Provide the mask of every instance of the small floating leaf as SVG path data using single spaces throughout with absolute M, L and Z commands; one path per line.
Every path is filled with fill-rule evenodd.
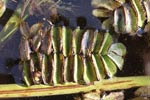
M 61 27 L 52 26 L 51 31 L 50 35 L 51 33 L 52 45 L 55 53 L 61 52 L 60 51 L 61 46 L 60 48 L 61 41 L 60 43 L 61 38 L 60 40 L 61 35 L 60 31 L 61 33 L 60 28 Z
M 52 64 L 53 64 L 52 73 L 52 80 L 54 85 L 56 85 L 60 83 L 62 83 L 62 66 L 63 68 L 62 63 L 62 59 L 63 59 L 61 54 L 54 54 L 54 58 Z
M 100 80 L 101 80 L 106 76 L 104 67 L 105 67 L 102 60 L 101 56 L 99 55 L 94 54 L 93 56 L 92 54 L 92 60 L 96 71 L 97 79 Z
M 95 54 L 97 54 L 99 51 L 103 41 L 103 34 L 97 30 L 94 32 L 94 37 L 93 42 L 91 48 L 91 52 Z
M 71 49 L 72 45 L 72 30 L 68 27 L 63 26 L 62 31 L 62 45 L 63 51 L 63 55 L 66 57 L 70 55 L 71 55 L 72 51 Z
M 111 52 L 111 53 L 106 54 L 110 57 L 111 61 L 112 59 L 113 61 L 117 66 L 120 70 L 122 70 L 124 62 L 123 56 L 122 58 L 121 56 L 114 54 L 116 53 Z
M 125 45 L 124 45 L 121 43 L 115 43 L 110 46 L 112 47 L 110 47 L 108 52 L 112 52 L 116 54 L 117 55 L 121 56 L 125 56 L 126 52 L 127 52 L 126 49 Z
M 79 84 L 82 80 L 83 82 L 83 64 L 82 59 L 79 55 L 75 55 L 74 57 L 74 61 L 73 72 L 73 78 L 75 82 L 79 82 Z
M 76 54 L 80 53 L 81 47 L 81 43 L 83 34 L 83 30 L 79 27 L 77 27 L 73 32 L 73 52 Z
M 120 33 L 124 33 L 125 31 L 125 26 L 124 28 L 125 24 L 125 18 L 124 13 L 122 7 L 117 9 L 114 11 L 114 22 L 113 27 L 114 25 L 115 32 Z
M 102 57 L 102 58 L 105 68 L 106 71 L 108 76 L 111 77 L 113 77 L 115 75 L 117 71 L 117 67 L 113 61 L 106 55 Z
M 106 32 L 104 35 L 103 44 L 102 42 L 101 48 L 99 52 L 99 54 L 104 55 L 106 55 L 108 51 L 108 50 L 110 47 L 113 41 L 112 36 L 111 37 L 110 33 Z
M 91 84 L 89 83 L 93 82 L 97 80 L 96 75 L 95 69 L 93 63 L 92 64 L 92 59 L 87 57 L 82 59 L 83 61 L 84 66 L 82 67 L 84 67 L 83 78 L 86 84 Z

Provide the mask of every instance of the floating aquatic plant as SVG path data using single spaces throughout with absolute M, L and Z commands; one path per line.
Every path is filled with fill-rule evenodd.
M 104 17 L 107 19 L 103 22 L 103 26 L 104 28 L 109 30 L 109 27 L 110 25 L 114 27 L 115 32 L 120 33 L 129 33 L 131 35 L 136 35 L 136 34 L 140 36 L 142 33 L 147 32 L 144 28 L 147 28 L 145 27 L 150 21 L 150 1 L 148 0 L 128 0 L 130 1 L 122 0 L 92 0 L 92 4 L 95 9 L 93 9 L 93 15 L 97 17 Z
M 90 84 L 96 81 L 100 81 L 106 77 L 106 76 L 113 77 L 117 71 L 117 66 L 121 70 L 123 66 L 124 61 L 123 57 L 126 55 L 126 50 L 125 46 L 121 43 L 113 43 L 113 39 L 111 35 L 107 32 L 99 32 L 98 30 L 86 29 L 82 29 L 79 27 L 72 29 L 65 26 L 61 27 L 53 25 L 45 29 L 47 30 L 42 30 L 42 26 L 41 23 L 37 23 L 30 28 L 27 23 L 22 23 L 20 28 L 22 35 L 20 46 L 20 54 L 22 62 L 20 64 L 23 68 L 23 76 L 26 83 L 29 86 L 33 84 L 41 84 L 41 83 L 50 85 L 65 84 L 69 82 L 73 82 L 81 84 Z

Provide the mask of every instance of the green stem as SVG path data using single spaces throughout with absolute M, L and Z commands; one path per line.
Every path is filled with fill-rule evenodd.
M 53 86 L 39 85 L 35 85 L 28 87 L 24 85 L 10 84 L 4 85 L 0 85 L 0 98 L 8 98 L 21 97 L 25 97 L 42 96 L 48 96 L 57 95 L 68 94 L 79 93 L 88 92 L 94 90 L 99 90 L 108 91 L 122 89 L 126 89 L 135 87 L 146 86 L 150 86 L 150 76 L 137 76 L 135 77 L 115 77 L 111 79 L 105 79 L 101 81 L 95 82 L 93 84 L 85 85 L 81 85 L 74 83 L 70 83 L 61 85 Z

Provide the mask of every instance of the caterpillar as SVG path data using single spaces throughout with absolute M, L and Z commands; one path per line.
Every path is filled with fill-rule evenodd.
M 149 30 L 146 28 L 150 27 L 149 25 L 150 19 L 150 0 L 92 0 L 92 4 L 94 8 L 92 14 L 97 17 L 106 18 L 106 19 L 102 24 L 103 28 L 110 29 L 111 25 L 112 26 L 115 32 L 118 33 L 129 33 L 131 35 L 141 35 Z
M 122 69 L 124 61 L 124 57 L 126 53 L 126 47 L 121 43 L 113 43 L 113 39 L 109 32 L 102 31 L 91 29 L 81 29 L 80 27 L 72 28 L 65 26 L 57 26 L 53 25 L 43 29 L 43 23 L 36 23 L 30 27 L 26 22 L 22 22 L 20 26 L 20 30 L 22 35 L 19 48 L 21 60 L 20 65 L 22 69 L 23 77 L 26 84 L 28 86 L 36 84 L 45 84 L 51 85 L 66 84 L 70 82 L 81 84 L 91 84 L 95 81 L 100 81 L 108 77 L 112 77 L 117 73 L 117 68 Z

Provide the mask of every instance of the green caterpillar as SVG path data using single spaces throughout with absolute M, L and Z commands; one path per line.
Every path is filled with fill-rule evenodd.
M 148 29 L 146 28 L 150 27 L 149 25 L 150 19 L 150 1 L 148 0 L 92 0 L 92 5 L 96 8 L 93 11 L 93 15 L 97 17 L 103 17 L 107 18 L 102 24 L 103 28 L 108 29 L 110 29 L 111 26 L 113 26 L 115 32 L 118 33 L 129 33 L 131 35 L 136 35 L 134 34 L 141 35 L 143 33 L 148 31 Z
M 91 84 L 95 81 L 100 81 L 107 77 L 113 77 L 117 71 L 117 66 L 121 70 L 123 65 L 124 59 L 122 58 L 126 55 L 126 50 L 125 46 L 121 43 L 113 43 L 113 39 L 111 35 L 107 32 L 100 31 L 92 29 L 82 29 L 78 27 L 74 29 L 69 27 L 63 26 L 57 26 L 53 25 L 48 28 L 43 29 L 42 23 L 33 24 L 30 29 L 27 23 L 23 22 L 20 27 L 20 30 L 22 34 L 20 45 L 20 53 L 21 61 L 20 66 L 22 66 L 23 71 L 23 75 L 25 83 L 29 86 L 35 84 L 47 84 L 51 85 L 66 84 L 70 82 L 74 82 L 80 84 Z

